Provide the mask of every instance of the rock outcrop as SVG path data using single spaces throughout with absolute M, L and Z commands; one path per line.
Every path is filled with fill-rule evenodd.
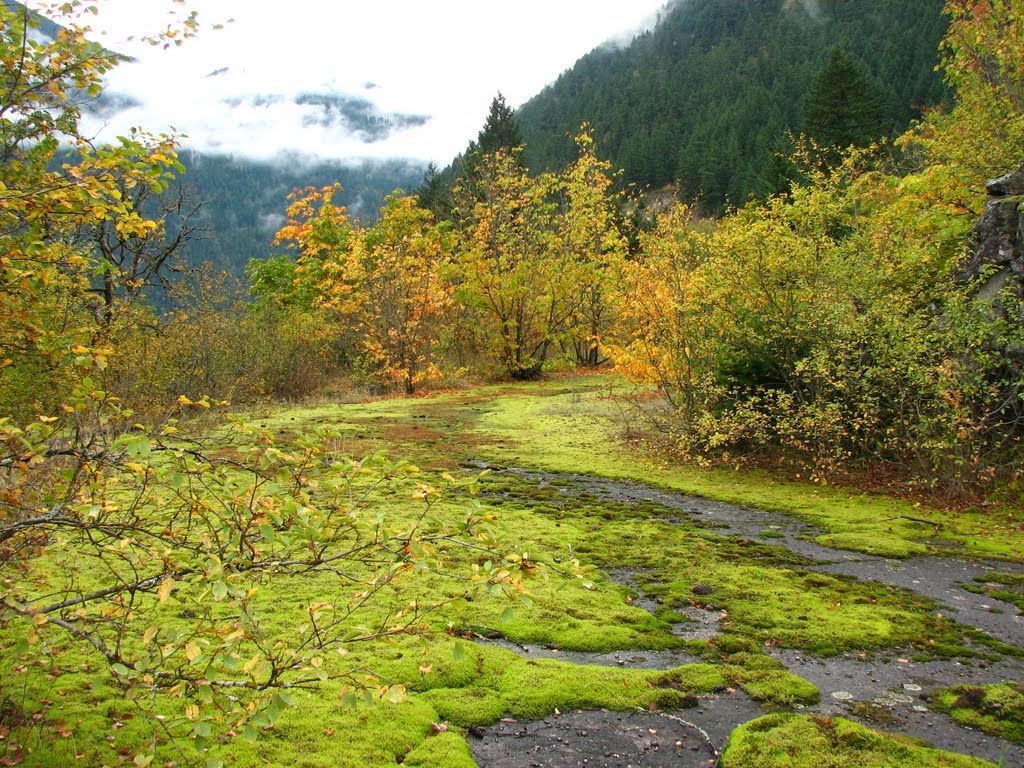
M 1024 299 L 1024 166 L 986 184 L 988 198 L 984 213 L 974 229 L 968 242 L 968 258 L 959 276 L 964 283 L 982 279 L 977 294 L 980 299 L 997 300 L 1008 287 L 1018 299 Z

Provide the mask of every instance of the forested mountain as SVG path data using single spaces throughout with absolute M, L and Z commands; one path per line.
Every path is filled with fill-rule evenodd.
M 238 274 L 251 258 L 266 258 L 276 231 L 284 224 L 289 194 L 296 188 L 321 187 L 340 182 L 345 191 L 336 199 L 356 218 L 373 220 L 387 195 L 399 188 L 411 190 L 422 180 L 423 166 L 401 160 L 364 162 L 352 165 L 313 161 L 297 157 L 291 162 L 263 163 L 242 158 L 200 154 L 187 150 L 179 157 L 187 169 L 181 180 L 190 199 L 201 204 L 201 212 L 194 222 L 206 230 L 202 238 L 189 243 L 185 257 L 191 265 L 209 261 L 216 267 Z
M 535 171 L 564 167 L 576 154 L 572 137 L 584 120 L 592 123 L 602 154 L 625 171 L 627 181 L 647 188 L 676 183 L 685 199 L 701 199 L 706 210 L 719 210 L 728 202 L 740 204 L 752 194 L 770 191 L 776 182 L 773 155 L 788 150 L 788 133 L 805 130 L 805 104 L 816 83 L 824 90 L 838 55 L 861 88 L 848 94 L 850 110 L 872 110 L 873 138 L 896 135 L 920 114 L 921 106 L 941 103 L 948 95 L 936 69 L 939 44 L 947 25 L 939 0 L 681 0 L 667 9 L 657 26 L 624 48 L 603 47 L 590 53 L 516 113 L 527 145 L 525 163 Z

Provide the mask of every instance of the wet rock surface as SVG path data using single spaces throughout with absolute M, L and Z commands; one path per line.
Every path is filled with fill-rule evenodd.
M 674 494 L 638 484 L 581 476 L 515 469 L 508 471 L 571 496 L 587 492 L 598 498 L 629 504 L 652 504 L 664 510 L 665 522 L 697 521 L 724 534 L 755 540 L 766 529 L 779 534 L 770 542 L 812 560 L 807 569 L 886 583 L 938 600 L 944 614 L 1015 646 L 1024 647 L 1024 622 L 1012 605 L 967 592 L 960 586 L 993 571 L 1024 573 L 1020 564 L 967 562 L 931 556 L 896 560 L 827 548 L 803 538 L 821 533 L 812 526 L 787 516 Z M 573 712 L 531 722 L 506 721 L 470 734 L 470 744 L 480 768 L 505 768 L 591 766 L 714 766 L 733 728 L 763 714 L 763 709 L 739 691 L 700 697 L 698 708 L 677 713 Z M 1024 658 L 1003 658 L 998 661 L 914 661 L 910 653 L 851 654 L 826 659 L 792 650 L 771 649 L 771 654 L 791 671 L 816 685 L 821 691 L 821 703 L 802 712 L 849 717 L 879 730 L 904 733 L 927 741 L 940 749 L 976 756 L 1003 765 L 1024 765 L 1024 747 L 957 725 L 947 716 L 930 710 L 924 694 L 929 689 L 968 683 L 981 685 L 1024 678 Z M 533 658 L 555 658 L 574 663 L 664 670 L 697 660 L 680 651 L 593 654 L 491 641 Z M 691 622 L 674 626 L 681 637 L 707 639 L 717 634 L 718 611 L 694 608 Z M 631 573 L 610 573 L 611 577 L 636 589 Z M 654 603 L 641 596 L 635 604 L 653 611 Z
M 857 655 L 847 655 L 826 659 L 814 658 L 798 652 L 775 649 L 772 654 L 792 672 L 815 684 L 821 691 L 821 703 L 803 710 L 811 713 L 849 717 L 879 730 L 904 733 L 927 741 L 939 749 L 967 754 L 1007 765 L 1024 766 L 1024 747 L 958 725 L 942 713 L 931 711 L 924 695 L 927 690 L 968 683 L 979 685 L 1024 679 L 1024 659 L 1003 659 L 997 662 L 965 662 L 954 660 L 915 662 L 907 655 L 880 655 L 865 658 Z
M 631 712 L 586 711 L 561 714 L 539 721 L 504 721 L 489 729 L 481 729 L 469 739 L 475 760 L 481 767 L 552 768 L 709 768 L 717 764 L 721 748 L 735 725 L 763 715 L 760 707 L 740 693 L 701 698 L 696 708 L 674 712 Z

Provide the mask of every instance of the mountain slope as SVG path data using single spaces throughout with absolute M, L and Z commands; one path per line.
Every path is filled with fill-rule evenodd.
M 246 159 L 184 151 L 180 158 L 187 170 L 180 180 L 193 200 L 202 202 L 202 210 L 197 222 L 207 230 L 206 238 L 189 244 L 185 259 L 195 266 L 207 260 L 217 267 L 239 275 L 251 258 L 266 258 L 271 251 L 270 244 L 276 232 L 285 222 L 288 195 L 293 189 L 341 183 L 345 191 L 335 200 L 349 209 L 350 215 L 366 220 L 374 219 L 386 196 L 399 187 L 409 191 L 421 181 L 424 167 L 403 160 L 385 161 L 368 161 L 346 165 L 295 158 L 293 163 L 262 163 Z
M 666 11 L 656 28 L 622 49 L 602 48 L 590 53 L 516 113 L 527 143 L 526 162 L 534 171 L 564 166 L 575 154 L 570 137 L 585 120 L 593 124 L 603 154 L 624 170 L 628 181 L 647 188 L 677 183 L 684 198 L 700 198 L 708 210 L 718 210 L 727 202 L 738 203 L 770 188 L 773 154 L 787 148 L 787 132 L 803 128 L 803 100 L 837 46 L 863 65 L 880 94 L 884 109 L 876 134 L 883 137 L 902 131 L 924 106 L 944 101 L 947 91 L 935 70 L 938 46 L 946 27 L 941 0 L 679 0 Z

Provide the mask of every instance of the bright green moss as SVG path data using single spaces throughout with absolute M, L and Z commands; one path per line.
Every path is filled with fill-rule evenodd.
M 933 707 L 947 713 L 958 723 L 1024 745 L 1024 685 L 1017 682 L 984 686 L 961 685 L 929 692 L 929 699 Z
M 864 584 L 801 570 L 805 560 L 783 549 L 699 529 L 687 517 L 651 504 L 629 505 L 575 492 L 564 480 L 542 487 L 513 475 L 496 473 L 485 479 L 479 503 L 499 516 L 507 538 L 552 567 L 527 580 L 531 605 L 471 592 L 466 582 L 426 572 L 410 573 L 379 594 L 350 622 L 376 628 L 410 605 L 447 604 L 423 617 L 433 630 L 424 646 L 417 637 L 350 645 L 324 653 L 324 670 L 332 677 L 363 668 L 410 689 L 405 702 L 342 707 L 340 682 L 330 681 L 314 692 L 296 692 L 297 706 L 254 744 L 235 738 L 216 747 L 232 768 L 277 764 L 303 768 L 392 767 L 398 764 L 472 766 L 471 756 L 456 728 L 490 724 L 506 714 L 529 719 L 576 708 L 685 707 L 699 694 L 723 685 L 740 688 L 770 707 L 815 702 L 818 691 L 761 652 L 769 644 L 826 654 L 916 645 L 920 658 L 968 654 L 967 639 L 1007 653 L 1016 650 L 937 618 L 931 603 L 877 584 Z M 426 468 L 442 468 L 461 478 L 459 464 L 470 459 L 630 479 L 674 490 L 793 513 L 823 526 L 830 544 L 897 557 L 930 550 L 916 540 L 942 538 L 931 525 L 903 517 L 946 522 L 942 514 L 896 501 L 788 483 L 761 475 L 682 468 L 621 448 L 612 404 L 602 399 L 615 379 L 593 377 L 512 387 L 493 387 L 431 398 L 284 410 L 263 414 L 262 422 L 281 435 L 293 429 L 332 424 L 340 431 L 335 449 L 360 456 L 386 448 L 391 456 L 408 456 Z M 44 712 L 41 724 L 15 732 L 11 738 L 34 739 L 36 765 L 105 764 L 147 746 L 155 731 L 144 720 L 92 669 L 51 681 L 43 668 L 16 673 L 17 659 L 5 658 L 3 696 L 17 696 L 27 712 Z M 717 638 L 684 643 L 710 662 L 659 672 L 536 661 L 444 634 L 447 628 L 499 633 L 515 641 L 577 651 L 658 650 L 684 644 L 670 629 L 694 605 L 710 605 L 716 617 L 725 611 Z M 352 586 L 312 574 L 265 587 L 254 604 L 266 633 L 295 632 L 307 606 L 323 600 L 346 606 Z M 1020 557 L 1012 536 L 968 514 L 950 525 L 978 536 L 949 535 L 968 553 Z M 161 745 L 155 764 L 204 765 L 207 756 L 191 752 L 187 737 L 182 751 Z M 462 519 L 470 497 L 459 495 L 440 499 L 430 514 L 440 520 Z M 617 578 L 634 578 L 645 596 L 662 601 L 655 617 L 635 604 L 637 593 L 604 578 L 595 568 Z M 450 547 L 445 572 L 463 574 L 487 556 Z M 399 522 L 413 510 L 408 494 L 383 493 L 381 506 Z M 74 668 L 95 658 L 81 648 L 56 649 L 64 666 Z M 991 594 L 1014 589 L 1020 582 L 993 578 L 980 588 Z M 182 700 L 172 700 L 164 711 L 169 716 L 181 714 Z M 586 578 L 563 577 L 577 560 Z M 86 588 L 90 566 L 83 560 L 77 577 Z M 166 621 L 181 622 L 172 598 Z M 814 768 L 829 768 L 827 749 L 814 763 Z M 467 594 L 471 598 L 458 611 L 450 601 Z M 60 736 L 66 723 L 75 723 L 72 736 Z M 695 594 L 697 584 L 710 588 L 711 594 Z
M 832 548 L 849 550 L 883 557 L 898 558 L 905 558 L 929 554 L 932 550 L 927 546 L 916 542 L 894 537 L 877 531 L 863 533 L 854 531 L 826 534 L 815 538 L 816 543 Z
M 993 764 L 976 758 L 943 752 L 925 747 L 911 740 L 874 731 L 842 718 L 810 717 L 779 713 L 767 715 L 734 729 L 720 762 L 721 768 L 922 768 L 992 768 Z
M 418 768 L 437 768 L 441 766 L 445 768 L 476 768 L 469 746 L 461 734 L 449 731 L 440 733 L 422 742 L 405 756 L 402 765 L 407 767 Z

